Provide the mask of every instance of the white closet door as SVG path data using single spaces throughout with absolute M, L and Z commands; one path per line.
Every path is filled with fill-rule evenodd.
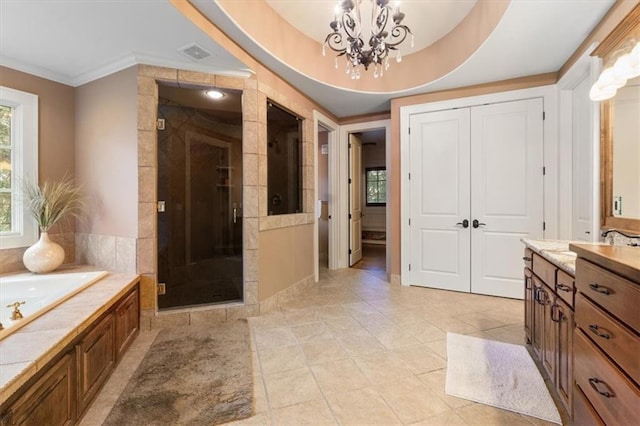
M 522 247 L 521 238 L 543 238 L 543 106 L 541 98 L 475 107 L 471 108 L 472 141 L 471 146 L 471 221 L 478 221 L 478 227 L 472 226 L 471 236 L 472 270 L 471 292 L 475 293 L 523 299 L 522 272 Z
M 411 253 L 407 253 L 410 260 L 409 284 L 465 292 L 470 292 L 470 229 L 457 224 L 469 219 L 470 204 L 470 165 L 469 148 L 470 134 L 469 109 L 461 109 L 412 115 L 410 119 L 410 169 L 409 194 L 402 194 L 410 197 L 410 210 L 411 224 L 409 228 Z
M 350 267 L 362 259 L 362 162 L 362 143 L 360 139 L 351 133 L 349 136 L 350 172 L 350 184 L 349 188 L 350 192 L 350 250 L 349 254 L 350 258 Z
M 593 191 L 593 171 L 593 150 L 592 141 L 593 121 L 591 112 L 592 102 L 589 97 L 590 83 L 588 75 L 573 91 L 572 101 L 573 115 L 572 143 L 573 155 L 573 238 L 578 240 L 593 241 L 592 231 Z

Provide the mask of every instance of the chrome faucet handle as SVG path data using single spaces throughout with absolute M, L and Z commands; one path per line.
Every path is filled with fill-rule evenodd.
M 23 301 L 21 302 L 15 302 L 11 304 L 6 305 L 7 308 L 13 308 L 13 311 L 10 317 L 11 320 L 19 320 L 23 318 L 23 314 L 20 312 L 19 307 L 27 302 Z

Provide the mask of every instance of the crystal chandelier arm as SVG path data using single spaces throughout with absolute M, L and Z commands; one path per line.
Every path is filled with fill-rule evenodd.
M 343 45 L 343 35 L 337 31 L 332 33 L 328 34 L 325 40 L 325 44 L 332 50 L 338 53 L 338 56 L 342 56 L 346 53 L 346 49 Z
M 387 24 L 389 16 L 389 7 L 383 7 L 378 14 L 376 19 L 372 20 L 372 36 L 385 38 L 382 34 Z
M 392 50 L 397 50 L 397 46 L 403 42 L 409 34 L 412 34 L 410 29 L 405 25 L 396 25 L 391 31 L 391 37 L 385 42 L 387 47 Z

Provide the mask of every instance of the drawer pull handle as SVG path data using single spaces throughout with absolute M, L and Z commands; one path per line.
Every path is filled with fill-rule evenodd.
M 606 339 L 610 339 L 611 335 L 607 333 L 603 333 L 598 330 L 600 330 L 599 326 L 595 324 L 591 324 L 590 326 L 589 324 L 589 329 L 596 335 L 599 337 Z
M 610 289 L 607 288 L 603 286 L 601 286 L 597 284 L 589 284 L 589 287 L 593 290 L 601 294 L 608 295 L 612 294 L 611 293 Z
M 588 380 L 592 388 L 601 395 L 607 398 L 610 398 L 614 396 L 613 393 L 610 392 L 606 383 L 596 378 L 589 378 Z M 599 384 L 601 384 L 605 387 L 608 389 L 605 391 L 601 391 L 598 387 Z
M 532 261 L 532 258 L 527 256 L 523 256 L 525 257 L 521 258 L 525 261 L 530 262 Z
M 572 291 L 572 287 L 562 284 L 556 284 L 555 288 L 558 290 L 565 291 L 563 292 L 568 292 Z

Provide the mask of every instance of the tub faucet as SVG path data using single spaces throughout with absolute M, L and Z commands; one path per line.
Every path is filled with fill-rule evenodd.
M 23 318 L 23 314 L 20 312 L 19 307 L 27 302 L 23 301 L 21 302 L 16 302 L 12 304 L 7 305 L 6 307 L 9 308 L 13 308 L 13 311 L 10 317 L 11 320 L 19 320 Z

